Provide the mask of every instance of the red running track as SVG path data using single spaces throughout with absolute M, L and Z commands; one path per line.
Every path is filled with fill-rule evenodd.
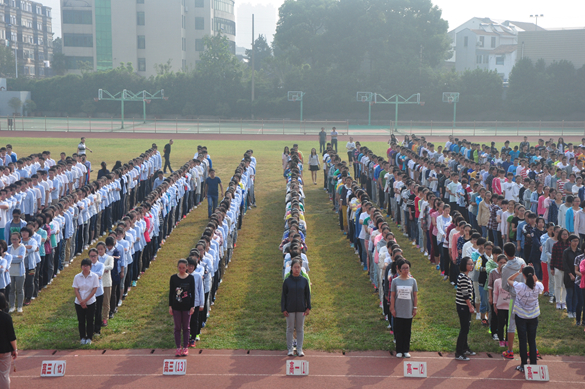
M 428 378 L 403 378 L 403 359 L 395 358 L 387 352 L 353 352 L 345 354 L 309 351 L 302 359 L 309 361 L 310 376 L 294 377 L 285 375 L 285 362 L 290 359 L 280 351 L 210 350 L 191 349 L 187 361 L 187 374 L 183 376 L 162 376 L 163 359 L 174 359 L 173 350 L 152 350 L 100 350 L 54 351 L 23 351 L 16 362 L 18 371 L 11 373 L 13 387 L 20 388 L 122 388 L 138 388 L 142 389 L 161 388 L 168 384 L 174 387 L 187 387 L 193 385 L 216 388 L 276 388 L 301 384 L 307 388 L 387 388 L 394 384 L 404 388 L 487 388 L 535 388 L 544 385 L 550 388 L 585 388 L 585 357 L 571 357 L 546 356 L 538 363 L 549 365 L 550 383 L 526 382 L 523 375 L 515 370 L 519 360 L 504 360 L 500 356 L 481 353 L 467 362 L 455 361 L 452 354 L 424 353 L 413 352 L 411 361 L 427 362 Z M 66 377 L 40 378 L 42 360 L 67 360 Z

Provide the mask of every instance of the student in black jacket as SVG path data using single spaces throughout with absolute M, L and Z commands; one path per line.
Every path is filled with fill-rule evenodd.
M 173 316 L 174 322 L 174 336 L 177 349 L 176 356 L 187 356 L 188 352 L 190 329 L 189 330 L 190 317 L 194 312 L 195 282 L 193 277 L 187 273 L 188 262 L 184 259 L 179 259 L 177 267 L 179 272 L 171 276 L 170 280 L 169 297 L 169 314 Z M 183 331 L 182 336 L 182 349 L 181 346 L 181 330 Z
M 288 356 L 293 356 L 293 333 L 296 328 L 297 348 L 297 355 L 301 357 L 304 356 L 303 350 L 304 324 L 305 317 L 309 314 L 311 307 L 311 300 L 310 289 L 308 280 L 301 275 L 302 261 L 300 257 L 296 257 L 292 259 L 291 268 L 292 275 L 284 280 L 281 301 L 281 310 L 286 318 L 287 322 L 287 342 Z

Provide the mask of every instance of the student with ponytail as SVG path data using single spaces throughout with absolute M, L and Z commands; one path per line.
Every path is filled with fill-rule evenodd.
M 513 312 L 518 333 L 518 338 L 521 360 L 521 365 L 516 368 L 520 372 L 524 373 L 524 366 L 528 364 L 527 343 L 530 350 L 530 365 L 536 365 L 538 353 L 536 345 L 536 335 L 538 324 L 538 318 L 540 313 L 538 297 L 544 290 L 542 283 L 538 281 L 533 267 L 522 265 L 520 270 L 508 277 L 507 282 L 510 286 L 514 288 L 516 295 Z M 525 283 L 515 281 L 516 277 L 522 273 Z

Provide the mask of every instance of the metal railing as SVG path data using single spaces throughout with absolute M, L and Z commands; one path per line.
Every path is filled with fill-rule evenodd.
M 370 126 L 361 121 L 303 121 L 282 119 L 268 120 L 180 119 L 149 119 L 145 122 L 140 118 L 126 118 L 124 129 L 119 118 L 77 118 L 67 117 L 63 118 L 37 117 L 0 117 L 0 131 L 12 130 L 18 131 L 72 132 L 144 133 L 207 134 L 285 135 L 317 135 L 322 127 L 328 132 L 335 126 L 340 135 L 366 136 L 388 136 L 393 133 L 399 135 L 412 134 L 430 136 L 452 135 L 460 137 L 485 136 L 538 136 L 542 137 L 559 136 L 585 136 L 585 121 L 460 121 L 454 125 L 452 121 L 398 121 L 397 126 L 398 130 L 394 131 L 394 121 L 374 122 Z

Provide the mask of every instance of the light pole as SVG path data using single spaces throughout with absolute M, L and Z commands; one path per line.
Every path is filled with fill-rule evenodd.
M 538 18 L 540 17 L 544 17 L 544 15 L 542 14 L 538 15 L 540 14 L 533 14 L 535 15 L 530 15 L 531 18 L 535 18 L 535 22 L 536 28 L 535 26 L 535 31 L 537 31 L 538 25 Z

